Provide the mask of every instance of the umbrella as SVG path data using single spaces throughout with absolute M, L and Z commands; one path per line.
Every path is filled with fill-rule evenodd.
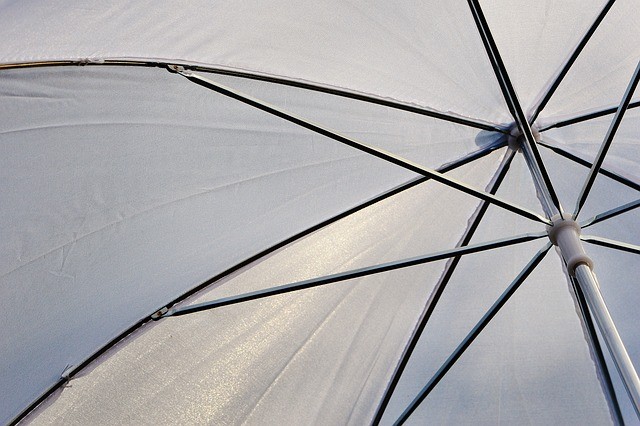
M 629 423 L 638 422 L 640 341 L 636 325 L 640 266 L 638 105 L 634 92 L 640 77 L 638 6 L 631 1 L 497 2 L 460 1 L 389 4 L 330 1 L 295 5 L 280 0 L 157 5 L 149 2 L 99 2 L 87 0 L 62 8 L 30 2 L 2 2 L 0 62 L 2 252 L 0 276 L 2 336 L 0 420 L 4 423 L 263 423 Z

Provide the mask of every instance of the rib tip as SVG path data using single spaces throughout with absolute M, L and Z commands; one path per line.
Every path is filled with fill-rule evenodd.
M 169 311 L 167 307 L 164 307 L 162 308 L 151 315 L 151 319 L 155 321 L 160 319 L 164 317 Z

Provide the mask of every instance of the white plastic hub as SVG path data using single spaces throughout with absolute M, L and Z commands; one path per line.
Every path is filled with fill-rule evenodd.
M 581 228 L 570 215 L 566 214 L 564 216 L 556 215 L 551 218 L 553 225 L 547 227 L 549 238 L 554 245 L 558 246 L 567 266 L 568 271 L 572 276 L 575 275 L 575 269 L 578 265 L 583 264 L 587 265 L 591 270 L 593 267 L 593 262 L 584 250 L 580 237 Z

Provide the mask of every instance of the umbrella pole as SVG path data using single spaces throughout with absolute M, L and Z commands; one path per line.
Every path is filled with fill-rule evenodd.
M 591 268 L 588 264 L 581 263 L 575 267 L 575 276 L 578 283 L 584 294 L 586 301 L 595 320 L 612 357 L 615 365 L 621 377 L 628 394 L 632 401 L 637 415 L 640 419 L 640 380 L 612 319 L 599 289 L 599 284 L 596 277 Z
M 562 257 L 567 266 L 567 271 L 573 276 L 584 295 L 588 309 L 593 316 L 633 405 L 637 415 L 640 419 L 640 380 L 631 360 L 613 321 L 599 289 L 599 284 L 593 270 L 593 263 L 584 250 L 580 235 L 581 228 L 575 221 L 571 215 L 563 214 L 556 209 L 544 186 L 543 180 L 539 178 L 540 174 L 537 165 L 533 158 L 528 141 L 519 135 L 515 135 L 517 139 L 516 143 L 522 150 L 526 162 L 531 172 L 543 208 L 554 224 L 548 230 L 550 239 L 554 245 L 558 246 Z M 590 335 L 592 340 L 596 340 L 598 336 Z
M 580 235 L 581 229 L 570 214 L 557 214 L 552 217 L 553 226 L 548 227 L 548 234 L 552 243 L 557 246 L 566 265 L 567 272 L 574 277 L 585 298 L 588 309 L 593 316 L 633 405 L 637 415 L 640 419 L 640 380 L 605 303 L 599 288 L 599 284 L 593 270 L 593 262 L 585 252 Z M 594 340 L 595 336 L 591 336 Z

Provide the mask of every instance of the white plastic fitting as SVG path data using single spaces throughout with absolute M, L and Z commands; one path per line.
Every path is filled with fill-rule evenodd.
M 587 265 L 591 269 L 593 269 L 593 262 L 584 250 L 580 237 L 581 228 L 568 213 L 563 216 L 556 215 L 551 218 L 553 225 L 546 227 L 550 241 L 555 245 L 559 247 L 561 253 L 567 265 L 568 272 L 573 276 L 575 275 L 575 269 L 578 265 L 583 264 Z

